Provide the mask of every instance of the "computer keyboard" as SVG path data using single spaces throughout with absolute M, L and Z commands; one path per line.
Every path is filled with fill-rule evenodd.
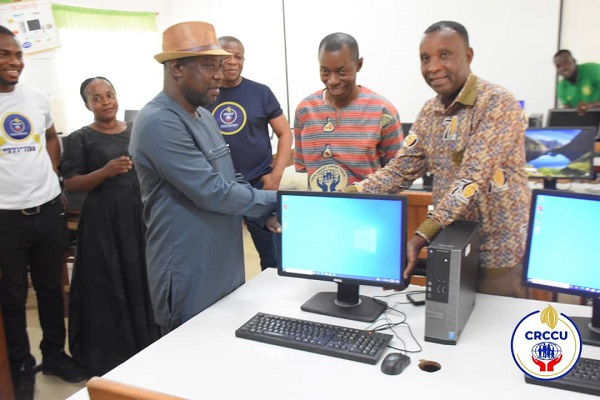
M 370 331 L 362 330 L 298 319 L 262 313 L 258 313 L 234 332 L 237 337 L 332 356 L 375 365 L 392 339 L 392 335 Z
M 539 380 L 526 375 L 524 380 L 528 383 L 551 387 L 600 396 L 600 360 L 581 357 L 576 365 L 571 372 L 561 378 L 553 380 Z

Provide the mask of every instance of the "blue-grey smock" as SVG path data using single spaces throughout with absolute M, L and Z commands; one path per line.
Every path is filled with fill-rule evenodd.
M 144 208 L 144 220 L 147 226 L 147 266 L 151 298 L 157 323 L 169 330 L 174 329 L 243 284 L 245 278 L 242 233 L 242 215 L 264 221 L 265 217 L 275 211 L 277 192 L 258 190 L 236 178 L 230 152 L 212 115 L 201 107 L 197 111 L 197 118 L 191 115 L 162 91 L 140 111 L 134 123 L 129 150 L 139 178 Z

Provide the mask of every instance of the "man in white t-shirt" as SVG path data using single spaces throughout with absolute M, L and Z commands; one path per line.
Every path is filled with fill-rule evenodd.
M 45 374 L 58 376 L 67 382 L 78 382 L 85 379 L 85 374 L 64 351 L 65 341 L 64 310 L 62 294 L 62 268 L 63 258 L 68 245 L 66 219 L 60 196 L 61 191 L 56 168 L 60 159 L 60 147 L 51 116 L 49 102 L 46 96 L 39 90 L 17 83 L 24 65 L 22 50 L 13 33 L 0 25 L 0 188 L 0 300 L 16 399 L 33 399 L 36 360 L 31 354 L 27 332 L 25 307 L 28 289 L 28 271 L 37 296 L 39 315 L 43 336 L 40 346 L 43 358 L 41 370 Z

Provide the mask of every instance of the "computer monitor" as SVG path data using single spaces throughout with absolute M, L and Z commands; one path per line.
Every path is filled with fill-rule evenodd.
M 598 240 L 600 236 L 600 195 L 578 193 L 565 191 L 537 189 L 533 191 L 524 264 L 523 281 L 526 286 L 547 290 L 557 293 L 566 293 L 593 299 L 592 317 L 570 316 L 579 329 L 583 343 L 600 346 L 600 284 Z
M 588 109 L 583 115 L 578 115 L 576 109 L 550 109 L 548 115 L 547 126 L 560 127 L 569 127 L 592 126 L 596 128 L 596 137 L 598 137 L 600 126 L 600 108 Z
M 139 110 L 125 110 L 124 113 L 124 118 L 125 122 L 129 122 L 133 123 L 139 112 Z
M 337 283 L 337 292 L 324 292 L 318 293 L 301 306 L 302 310 L 349 319 L 372 322 L 378 318 L 387 307 L 386 302 L 358 294 L 360 284 L 401 290 L 407 287 L 402 275 L 405 267 L 407 197 L 399 195 L 391 195 L 332 192 L 280 191 L 277 196 L 280 222 L 282 227 L 279 245 L 278 274 L 284 276 L 329 281 Z
M 595 127 L 546 127 L 544 128 L 529 128 L 525 130 L 526 159 L 525 172 L 529 178 L 544 178 L 544 188 L 555 189 L 557 179 L 577 180 L 582 179 L 593 179 L 593 167 Z

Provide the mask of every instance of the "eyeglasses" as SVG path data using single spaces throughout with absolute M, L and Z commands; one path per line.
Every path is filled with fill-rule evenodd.
M 242 56 L 238 55 L 232 55 L 230 56 L 225 58 L 225 60 L 234 60 L 238 62 L 242 62 L 246 59 Z
M 201 67 L 209 72 L 217 73 L 215 72 L 220 71 L 224 70 L 223 69 L 223 66 L 221 62 L 215 62 L 211 63 L 199 63 L 199 64 Z

